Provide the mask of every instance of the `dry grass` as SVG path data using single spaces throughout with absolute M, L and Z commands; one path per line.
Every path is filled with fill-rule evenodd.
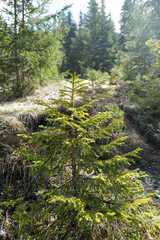
M 9 134 L 13 133 L 17 134 L 18 133 L 22 133 L 26 131 L 26 129 L 21 121 L 20 121 L 15 117 L 7 116 L 9 117 L 5 117 L 1 118 L 1 129 L 2 127 L 4 131 L 5 127 L 6 129 Z
M 40 102 L 42 101 L 46 103 L 46 104 L 49 103 L 49 99 L 54 98 L 58 98 L 59 96 L 59 88 L 60 90 L 62 86 L 62 82 L 61 84 L 54 83 L 46 87 L 40 87 L 36 90 L 34 94 L 29 96 L 25 98 L 17 99 L 19 100 L 4 103 L 0 104 L 0 116 L 5 116 L 9 115 L 10 116 L 14 115 L 14 116 L 25 113 L 34 113 L 36 112 L 41 113 L 44 111 L 45 107 L 35 104 L 35 102 Z

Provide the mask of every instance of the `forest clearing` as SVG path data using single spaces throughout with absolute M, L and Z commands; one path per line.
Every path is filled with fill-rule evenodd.
M 80 11 L 78 24 L 74 21 L 68 5 L 55 14 L 48 14 L 47 2 L 42 0 L 38 1 L 9 0 L 3 1 L 5 6 L 0 15 L 0 150 L 0 239 L 7 240 L 138 240 L 160 240 L 160 234 L 160 59 L 160 20 L 159 16 L 160 4 L 159 0 L 125 0 L 121 12 L 121 33 L 116 32 L 111 16 L 106 14 L 107 3 L 103 0 L 100 5 L 94 0 L 88 1 L 88 12 L 84 14 Z
M 30 134 L 39 131 L 39 125 L 47 126 L 46 123 L 45 106 L 35 104 L 35 102 L 42 102 L 53 108 L 53 98 L 59 99 L 60 91 L 61 86 L 55 84 L 55 83 L 47 87 L 41 87 L 32 95 L 12 102 L 3 104 L 0 106 L 1 114 L 1 136 L 3 140 L 1 143 L 1 156 L 6 155 L 7 157 L 7 161 L 1 162 L 1 166 L 2 176 L 1 174 L 2 186 L 1 199 L 9 198 L 13 198 L 18 190 L 22 199 L 24 196 L 30 203 L 35 201 L 38 205 L 41 198 L 38 193 L 39 189 L 39 183 L 26 192 L 26 187 L 34 182 L 32 175 L 27 177 L 26 162 L 25 157 L 23 161 L 17 153 L 13 154 L 15 150 L 25 146 L 24 140 L 27 136 L 16 137 L 18 133 Z M 129 99 L 128 92 L 130 88 L 130 84 L 128 83 L 120 85 L 109 85 L 109 83 L 100 88 L 95 91 L 100 91 L 102 97 L 102 91 L 105 95 L 111 89 L 115 90 L 109 95 L 98 101 L 93 107 L 91 115 L 96 116 L 100 110 L 108 109 L 108 111 L 112 111 L 113 116 L 114 116 L 112 120 L 117 121 L 116 119 L 124 121 L 124 124 L 113 133 L 111 138 L 113 142 L 126 136 L 129 136 L 122 147 L 118 147 L 123 142 L 116 143 L 117 147 L 113 146 L 112 154 L 122 154 L 131 151 L 134 158 L 135 163 L 132 162 L 130 170 L 139 168 L 147 174 L 143 183 L 146 194 L 150 194 L 153 192 L 154 205 L 159 208 L 159 201 L 160 197 L 159 186 L 160 179 L 159 172 L 160 168 L 159 157 L 159 149 L 155 146 L 159 146 L 160 137 L 155 140 L 155 138 L 151 143 L 149 134 L 151 130 L 158 134 L 158 129 L 145 120 L 141 120 L 143 116 L 143 112 L 133 103 Z M 7 220 L 5 216 L 7 213 L 3 204 L 1 207 L 1 214 L 3 226 L 5 226 Z M 137 154 L 132 152 L 138 148 L 144 149 L 138 153 L 142 157 L 140 158 L 135 158 Z M 56 235 L 49 233 L 48 239 L 52 238 Z M 88 90 L 91 95 L 91 87 L 89 91 L 85 86 L 85 95 Z M 10 231 L 10 222 L 6 234 Z M 118 231 L 122 232 L 121 226 Z M 64 90 L 65 82 L 62 85 Z M 100 121 L 104 121 L 101 116 Z M 105 232 L 100 234 L 105 236 Z M 77 233 L 78 229 L 74 227 Z M 39 143 L 38 139 L 35 144 Z M 71 173 L 69 169 L 66 171 Z M 113 233 L 111 229 L 111 237 Z M 120 240 L 122 236 L 120 232 Z M 24 234 L 19 235 L 24 237 Z M 36 182 L 39 181 L 37 177 Z M 123 230 L 126 234 L 127 231 Z M 47 176 L 47 181 L 49 180 Z M 11 200 L 11 205 L 13 205 Z M 22 207 L 24 207 L 23 202 Z M 98 239 L 100 235 L 96 238 Z

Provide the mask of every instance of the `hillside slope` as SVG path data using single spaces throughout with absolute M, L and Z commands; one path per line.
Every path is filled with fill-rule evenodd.
M 110 89 L 114 88 L 114 92 L 101 103 L 106 106 L 112 104 L 117 106 L 124 111 L 124 118 L 125 126 L 123 129 L 124 135 L 127 135 L 129 138 L 126 145 L 129 151 L 133 150 L 138 147 L 140 147 L 144 150 L 140 153 L 141 159 L 136 162 L 137 166 L 143 169 L 153 178 L 155 187 L 159 192 L 160 172 L 160 153 L 159 149 L 160 143 L 160 132 L 159 123 L 156 121 L 151 123 L 147 121 L 143 111 L 139 106 L 131 101 L 129 97 L 130 87 L 129 83 L 124 83 L 120 85 L 111 85 L 107 84 L 103 87 L 103 91 L 106 92 Z M 43 113 L 45 111 L 45 107 L 35 104 L 42 101 L 47 104 L 51 103 L 50 99 L 59 97 L 59 90 L 63 88 L 66 83 L 62 82 L 60 84 L 54 83 L 46 87 L 42 87 L 36 90 L 35 93 L 25 98 L 19 99 L 16 101 L 4 103 L 0 103 L 0 132 L 1 136 L 5 135 L 6 130 L 14 135 L 17 133 L 29 131 L 29 132 L 36 131 L 39 124 L 43 124 L 45 120 Z M 2 153 L 3 147 L 2 143 L 0 148 Z M 5 125 L 7 126 L 8 130 L 5 129 Z

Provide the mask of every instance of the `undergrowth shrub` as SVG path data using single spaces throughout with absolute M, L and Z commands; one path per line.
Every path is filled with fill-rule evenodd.
M 78 93 L 84 90 L 84 83 L 74 74 L 71 79 L 66 82 L 70 85 L 63 90 L 62 89 L 60 99 L 52 101 L 57 107 L 50 106 L 40 103 L 46 106 L 48 126 L 41 126 L 41 131 L 29 135 L 23 134 L 19 135 L 28 141 L 26 144 L 20 145 L 19 149 L 15 153 L 24 159 L 32 175 L 36 180 L 37 186 L 34 190 L 34 198 L 27 198 L 21 194 L 10 200 L 2 203 L 9 209 L 14 208 L 10 217 L 14 223 L 9 232 L 14 235 L 16 239 L 62 240 L 88 239 L 127 240 L 157 239 L 159 230 L 159 218 L 156 208 L 154 208 L 151 194 L 146 193 L 141 180 L 147 176 L 138 169 L 132 170 L 127 169 L 138 155 L 140 148 L 128 153 L 121 155 L 116 155 L 117 148 L 125 144 L 126 136 L 112 140 L 112 135 L 115 129 L 119 128 L 122 122 L 117 119 L 113 120 L 110 111 L 98 112 L 90 117 L 89 112 L 97 100 L 76 107 L 76 97 Z M 58 111 L 62 103 L 64 111 Z M 112 151 L 112 158 L 107 157 Z
M 129 82 L 132 78 L 129 73 L 126 65 L 127 60 L 127 56 L 124 55 L 126 54 L 122 51 L 118 51 L 118 53 L 116 55 L 116 60 L 114 65 L 111 70 L 110 75 L 110 84 L 119 84 L 129 80 Z
M 19 146 L 23 144 L 23 138 L 16 135 L 19 133 L 25 133 L 26 129 L 22 123 L 15 117 L 1 116 L 0 121 L 0 220 L 1 232 L 0 237 L 4 239 L 8 239 L 6 235 L 9 230 L 11 222 L 8 215 L 6 206 L 1 203 L 7 199 L 8 200 L 14 198 L 19 195 L 19 194 L 26 184 L 25 183 L 26 180 L 23 174 L 27 172 L 25 168 L 25 164 L 22 158 L 21 159 L 12 153 L 19 147 Z
M 124 70 L 122 65 L 118 66 L 119 65 L 115 65 L 111 70 L 110 79 L 110 83 L 113 84 L 118 84 L 122 82 L 123 80 L 124 82 Z
M 100 97 L 105 97 L 104 94 L 104 92 L 101 87 L 102 87 L 102 85 L 107 83 L 108 82 L 110 78 L 109 73 L 105 72 L 103 74 L 100 70 L 90 69 L 86 69 L 86 71 L 84 75 L 84 79 L 85 78 L 89 81 L 89 85 L 91 88 L 91 92 L 88 97 L 90 96 L 92 100 L 93 99 L 98 99 Z M 109 95 L 109 92 L 108 93 Z
M 26 129 L 22 123 L 15 117 L 5 117 L 0 119 L 0 137 L 1 141 L 0 142 L 0 176 L 1 200 L 6 198 L 3 196 L 9 196 L 8 193 L 13 191 L 14 187 L 13 185 L 17 186 L 16 185 L 17 181 L 21 178 L 24 166 L 22 161 L 21 161 L 17 158 L 18 157 L 13 155 L 13 153 L 22 143 L 23 145 L 23 141 L 22 137 L 18 137 L 17 134 L 20 133 L 25 133 Z

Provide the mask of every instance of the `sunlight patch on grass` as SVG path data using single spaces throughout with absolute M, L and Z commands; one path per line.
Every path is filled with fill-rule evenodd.
M 7 129 L 7 133 L 9 134 L 16 133 L 21 133 L 26 131 L 26 129 L 24 125 L 21 121 L 19 121 L 17 117 L 8 116 L 5 116 L 1 117 L 1 125 L 0 125 L 2 129 L 2 130 Z
M 37 89 L 33 95 L 28 96 L 25 98 L 20 99 L 16 101 L 8 102 L 1 104 L 0 105 L 0 115 L 16 115 L 28 113 L 36 113 L 40 114 L 45 111 L 45 107 L 34 103 L 37 102 L 44 102 L 47 104 L 49 104 L 51 98 L 58 98 L 59 96 L 59 91 L 60 87 L 59 85 L 54 83 L 55 84 L 50 85 L 46 87 L 41 87 Z
M 31 113 L 37 111 L 35 112 L 39 112 L 39 113 L 44 111 L 45 109 L 45 107 L 37 105 L 38 104 L 30 103 L 14 102 L 13 103 L 0 105 L 0 115 L 7 115 L 14 114 L 25 113 L 29 112 Z

